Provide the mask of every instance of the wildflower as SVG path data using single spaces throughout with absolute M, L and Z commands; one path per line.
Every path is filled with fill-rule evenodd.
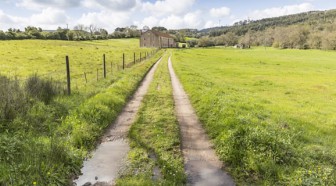
M 37 185 L 37 182 L 35 181 L 34 180 L 33 185 Z

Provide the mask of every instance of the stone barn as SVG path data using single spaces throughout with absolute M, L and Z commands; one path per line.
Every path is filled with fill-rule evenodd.
M 140 47 L 147 47 L 164 48 L 174 48 L 178 45 L 177 44 L 174 39 L 174 37 L 169 34 L 151 30 L 147 30 L 149 31 L 144 32 L 141 34 L 140 43 Z

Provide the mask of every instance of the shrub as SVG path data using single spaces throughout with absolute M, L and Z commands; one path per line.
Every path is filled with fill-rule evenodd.
M 0 104 L 1 102 L 0 109 L 0 120 L 13 120 L 17 115 L 21 113 L 25 113 L 27 109 L 27 100 L 24 95 L 24 93 L 22 90 L 20 86 L 19 81 L 15 80 L 10 80 L 9 78 L 0 75 Z
M 57 95 L 59 88 L 52 80 L 44 80 L 37 76 L 38 75 L 34 75 L 30 77 L 29 77 L 25 85 L 25 90 L 27 94 L 31 97 L 35 98 L 47 104 L 51 101 L 53 97 Z

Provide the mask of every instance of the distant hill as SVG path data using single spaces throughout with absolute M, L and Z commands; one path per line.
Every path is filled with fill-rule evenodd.
M 246 20 L 235 23 L 233 26 L 229 26 L 217 27 L 200 30 L 201 35 L 219 36 L 228 32 L 232 32 L 239 36 L 246 34 L 249 30 L 254 31 L 262 31 L 268 28 L 280 27 L 287 26 L 304 24 L 311 25 L 318 25 L 322 23 L 331 23 L 331 24 L 335 21 L 336 15 L 336 9 L 321 11 L 313 11 L 296 14 L 278 17 L 261 19 L 262 20 Z

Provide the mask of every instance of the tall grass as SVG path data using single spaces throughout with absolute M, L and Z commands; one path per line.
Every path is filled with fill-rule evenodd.
M 94 148 L 97 140 L 104 130 L 116 117 L 141 80 L 148 69 L 156 60 L 160 53 L 155 57 L 116 74 L 112 77 L 96 82 L 95 87 L 84 93 L 80 91 L 75 93 L 70 96 L 64 96 L 59 89 L 58 83 L 50 80 L 41 78 L 35 75 L 28 78 L 26 83 L 19 83 L 15 80 L 11 80 L 5 77 L 0 78 L 4 87 L 0 89 L 1 95 L 6 95 L 7 97 L 1 100 L 13 106 L 11 107 L 1 105 L 1 114 L 4 116 L 0 122 L 0 185 L 71 185 L 71 178 L 79 173 L 83 161 L 89 151 Z M 10 114 L 5 117 L 4 110 L 10 108 Z
M 306 51 L 294 50 L 282 50 L 258 48 L 249 50 L 219 49 L 199 49 L 175 51 L 173 62 L 179 77 L 191 99 L 193 105 L 215 145 L 215 149 L 238 184 L 245 185 L 336 185 L 336 160 L 335 115 L 336 87 L 334 70 L 336 66 L 334 60 L 336 53 L 330 52 L 310 50 Z
M 14 80 L 14 81 L 4 76 L 0 75 L 0 104 L 1 102 L 0 109 L 0 121 L 4 122 L 9 120 L 13 120 L 19 113 L 25 113 L 27 109 L 27 102 L 28 102 L 25 96 L 25 94 L 21 87 L 19 82 Z
M 58 83 L 53 83 L 52 80 L 46 80 L 39 78 L 36 74 L 32 76 L 31 76 L 26 80 L 25 87 L 24 86 L 25 91 L 28 95 L 29 96 L 39 100 L 42 101 L 47 104 L 60 92 L 61 88 Z

